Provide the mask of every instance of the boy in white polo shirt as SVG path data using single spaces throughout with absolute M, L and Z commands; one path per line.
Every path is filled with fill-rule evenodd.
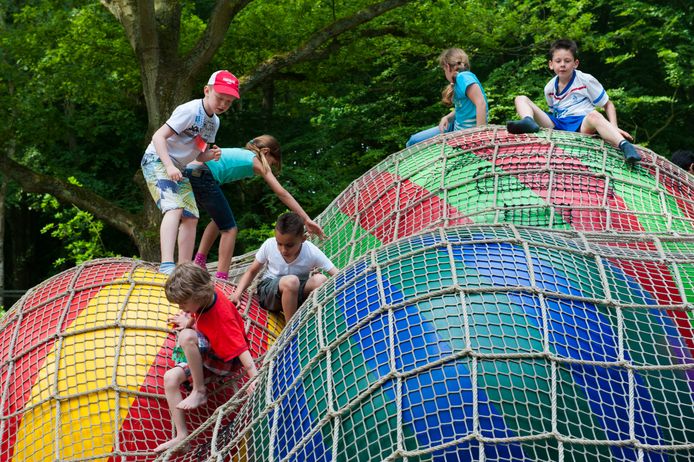
M 642 159 L 636 149 L 627 139 L 632 140 L 631 135 L 618 127 L 616 110 L 600 82 L 591 75 L 577 70 L 579 63 L 577 56 L 578 51 L 576 43 L 571 40 L 562 39 L 554 42 L 550 49 L 549 68 L 556 74 L 545 87 L 544 92 L 550 111 L 545 113 L 525 95 L 517 96 L 514 101 L 520 120 L 511 121 L 507 123 L 508 132 L 516 134 L 527 133 L 535 133 L 542 127 L 591 134 L 597 133 L 606 141 L 623 151 L 625 159 L 630 163 L 635 163 Z M 594 108 L 602 107 L 607 115 L 607 119 Z
M 275 229 L 275 237 L 266 240 L 256 254 L 253 262 L 241 278 L 235 292 L 230 298 L 233 303 L 238 304 L 243 293 L 266 263 L 267 269 L 258 285 L 258 295 L 261 306 L 269 311 L 278 312 L 283 311 L 286 322 L 290 320 L 298 308 L 313 290 L 317 288 L 327 280 L 326 275 L 318 273 L 311 276 L 311 271 L 318 267 L 333 277 L 339 271 L 322 251 L 310 242 L 306 241 L 303 218 L 292 211 L 279 216 Z

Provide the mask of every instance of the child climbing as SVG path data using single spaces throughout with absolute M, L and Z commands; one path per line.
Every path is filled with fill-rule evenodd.
M 205 229 L 194 260 L 200 267 L 205 267 L 208 254 L 221 231 L 218 264 L 216 277 L 226 280 L 234 250 L 238 229 L 233 213 L 220 185 L 256 175 L 261 176 L 269 187 L 284 204 L 303 219 L 309 232 L 324 238 L 322 227 L 312 221 L 294 197 L 278 182 L 271 168 L 281 169 L 281 147 L 277 140 L 269 135 L 261 135 L 249 141 L 244 149 L 238 148 L 222 149 L 219 160 L 205 163 L 195 162 L 188 165 L 186 175 L 190 180 L 196 200 L 200 207 L 207 211 L 212 219 Z
M 616 109 L 603 87 L 593 76 L 577 70 L 579 63 L 577 56 L 578 51 L 576 43 L 571 40 L 561 39 L 552 43 L 549 54 L 549 67 L 556 75 L 545 86 L 544 92 L 550 112 L 544 112 L 526 96 L 522 95 L 516 97 L 514 101 L 520 120 L 511 121 L 507 123 L 508 132 L 516 134 L 539 132 L 540 127 L 591 134 L 597 133 L 606 141 L 622 150 L 628 163 L 637 163 L 642 157 L 628 140 L 632 140 L 631 135 L 618 127 Z M 594 108 L 602 107 L 607 115 L 607 119 Z
M 298 308 L 313 290 L 317 288 L 328 279 L 324 274 L 310 274 L 314 268 L 319 268 L 333 276 L 339 271 L 322 251 L 310 242 L 306 241 L 303 219 L 297 213 L 287 212 L 278 218 L 275 229 L 275 237 L 266 240 L 255 255 L 255 259 L 241 278 L 235 291 L 231 297 L 232 302 L 238 304 L 244 291 L 251 283 L 263 267 L 267 264 L 267 268 L 257 288 L 260 305 L 269 311 L 276 312 L 282 311 L 286 321 L 290 320 Z
M 406 144 L 407 147 L 433 137 L 439 134 L 461 129 L 484 125 L 487 123 L 488 111 L 487 97 L 479 80 L 470 70 L 468 55 L 461 48 L 450 48 L 443 51 L 439 58 L 439 63 L 444 73 L 446 80 L 451 83 L 444 88 L 442 95 L 442 103 L 447 106 L 454 105 L 454 110 L 440 119 L 438 126 L 427 129 L 412 135 Z
M 243 320 L 236 308 L 221 291 L 215 289 L 214 284 L 208 272 L 191 262 L 185 262 L 177 266 L 169 277 L 165 284 L 166 297 L 170 302 L 179 304 L 181 312 L 168 320 L 178 331 L 178 342 L 184 352 L 186 361 L 178 363 L 164 374 L 165 394 L 176 432 L 174 438 L 156 447 L 154 452 L 162 452 L 174 446 L 185 439 L 188 434 L 184 411 L 201 407 L 207 400 L 207 391 L 205 383 L 205 370 L 214 375 L 227 375 L 238 369 L 239 365 L 243 366 L 249 379 L 257 376 L 257 370 L 248 348 L 249 344 L 245 333 Z M 192 379 L 192 390 L 189 396 L 184 399 L 181 393 L 181 384 Z M 249 394 L 255 384 L 251 383 L 248 389 Z

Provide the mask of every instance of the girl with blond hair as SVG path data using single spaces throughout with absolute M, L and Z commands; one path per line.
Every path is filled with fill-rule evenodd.
M 307 231 L 322 237 L 324 233 L 320 226 L 313 221 L 293 197 L 279 182 L 272 171 L 274 167 L 278 172 L 281 168 L 281 148 L 279 143 L 272 135 L 261 135 L 250 140 L 244 148 L 222 148 L 219 161 L 202 163 L 196 162 L 189 164 L 185 174 L 190 180 L 197 204 L 209 214 L 212 219 L 206 227 L 194 260 L 200 267 L 206 267 L 207 255 L 221 232 L 216 278 L 227 279 L 238 230 L 234 216 L 228 201 L 221 189 L 221 185 L 257 175 L 262 177 L 268 186 L 285 205 L 304 219 Z
M 461 48 L 449 48 L 440 54 L 439 63 L 449 84 L 444 89 L 442 93 L 442 103 L 448 107 L 453 106 L 454 110 L 443 116 L 437 126 L 417 133 L 411 136 L 406 145 L 407 147 L 443 133 L 487 124 L 488 107 L 486 95 L 482 86 L 476 75 L 471 72 L 467 54 Z

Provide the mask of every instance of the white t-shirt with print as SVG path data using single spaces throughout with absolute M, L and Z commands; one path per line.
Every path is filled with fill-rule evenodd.
M 208 115 L 204 108 L 202 99 L 196 99 L 183 104 L 176 108 L 166 123 L 175 133 L 166 140 L 170 158 L 176 167 L 182 170 L 212 143 L 214 143 L 216 135 L 220 122 L 217 114 Z M 157 155 L 152 141 L 144 153 Z
M 573 116 L 584 116 L 591 112 L 597 107 L 602 107 L 608 102 L 609 98 L 603 87 L 598 80 L 591 75 L 575 70 L 572 78 L 568 85 L 560 92 L 558 90 L 558 76 L 556 76 L 548 82 L 544 89 L 545 97 L 552 115 L 558 118 Z

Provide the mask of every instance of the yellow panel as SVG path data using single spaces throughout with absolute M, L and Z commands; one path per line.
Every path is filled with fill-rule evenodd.
M 44 362 L 25 408 L 23 419 L 17 433 L 14 455 L 14 460 L 53 460 L 67 458 L 104 457 L 96 460 L 107 460 L 114 444 L 117 427 L 126 417 L 133 400 L 121 401 L 119 410 L 116 404 L 117 393 L 111 388 L 116 385 L 132 391 L 138 390 L 168 335 L 165 331 L 149 329 L 164 327 L 168 317 L 179 310 L 167 301 L 162 287 L 139 283 L 133 288 L 123 279 L 102 289 L 90 300 L 88 305 L 65 331 L 62 340 L 58 339 Z M 135 357 L 121 358 L 115 371 L 119 342 L 123 343 L 119 353 Z M 125 330 L 121 339 L 121 327 L 116 322 L 121 312 Z M 56 392 L 59 396 L 80 395 L 60 401 L 59 406 L 55 398 Z M 152 280 L 151 273 L 141 268 L 139 278 L 147 276 Z M 166 276 L 158 275 L 153 279 L 163 284 Z

